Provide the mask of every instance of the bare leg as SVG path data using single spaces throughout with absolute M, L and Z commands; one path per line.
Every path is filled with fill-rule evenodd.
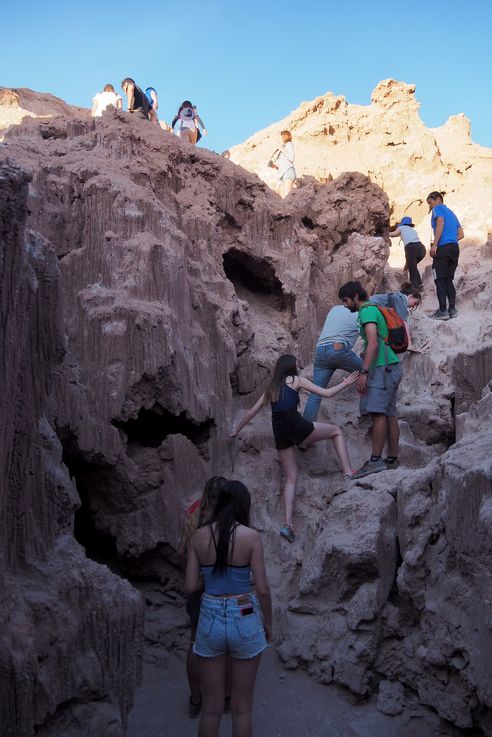
M 224 698 L 227 655 L 225 654 L 220 656 L 211 658 L 205 658 L 199 657 L 200 673 L 202 688 L 202 696 L 203 700 L 202 705 L 198 737 L 219 737 L 219 732 L 220 722 L 224 708 Z
M 292 527 L 294 500 L 297 482 L 298 471 L 294 447 L 281 450 L 277 450 L 285 477 L 283 491 L 285 515 L 285 520 L 286 524 Z
M 200 673 L 198 656 L 192 650 L 196 635 L 196 627 L 192 627 L 191 631 L 190 644 L 187 657 L 187 674 L 190 691 L 191 700 L 193 704 L 198 705 L 201 700 L 201 696 Z
M 344 473 L 350 475 L 352 471 L 345 438 L 342 431 L 338 426 L 326 423 L 315 422 L 313 431 L 304 442 L 306 446 L 313 444 L 322 440 L 329 439 L 334 442 L 336 452 Z
M 261 654 L 250 659 L 242 660 L 231 658 L 231 681 L 232 689 L 231 702 L 232 720 L 233 726 L 232 737 L 252 737 L 252 712 L 254 689 L 257 672 L 261 656 Z
M 182 128 L 180 132 L 180 138 L 188 143 L 192 144 L 196 143 L 195 142 L 193 134 L 193 131 L 187 128 Z
M 372 456 L 381 456 L 385 445 L 387 433 L 387 417 L 383 414 L 372 414 L 373 425 L 372 430 Z
M 394 457 L 398 457 L 399 447 L 399 432 L 398 417 L 388 416 L 386 417 L 387 427 L 388 451 L 388 456 Z
M 284 192 L 283 196 L 284 198 L 291 192 L 294 182 L 294 180 L 288 179 L 283 182 L 284 186 Z

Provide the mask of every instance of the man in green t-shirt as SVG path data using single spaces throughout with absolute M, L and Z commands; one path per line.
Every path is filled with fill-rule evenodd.
M 397 356 L 384 340 L 388 337 L 388 327 L 382 314 L 376 306 L 370 304 L 368 294 L 359 282 L 351 281 L 342 286 L 339 291 L 339 298 L 350 311 L 359 313 L 358 322 L 361 336 L 364 341 L 364 356 L 363 363 L 356 386 L 360 396 L 360 410 L 362 414 L 371 414 L 373 423 L 372 432 L 372 456 L 352 477 L 356 479 L 385 470 L 398 468 L 399 432 L 396 405 L 397 392 L 402 375 L 402 368 Z M 383 461 L 382 455 L 387 440 L 388 446 L 388 457 Z

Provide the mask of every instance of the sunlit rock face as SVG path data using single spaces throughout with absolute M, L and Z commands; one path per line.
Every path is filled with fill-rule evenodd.
M 404 215 L 410 215 L 419 228 L 421 238 L 428 242 L 430 235 L 425 197 L 434 190 L 447 192 L 446 203 L 458 213 L 468 235 L 484 239 L 492 225 L 492 207 L 489 194 L 492 186 L 492 150 L 473 143 L 470 136 L 470 122 L 462 113 L 450 117 L 445 124 L 437 128 L 427 128 L 420 118 L 415 86 L 390 79 L 381 81 L 373 91 L 370 105 L 351 104 L 343 97 L 328 93 L 310 102 L 304 102 L 286 118 L 253 135 L 244 142 L 231 148 L 231 160 L 256 173 L 272 187 L 278 187 L 275 170 L 266 166 L 270 156 L 280 142 L 280 130 L 288 129 L 292 133 L 296 156 L 295 166 L 299 177 L 308 175 L 322 181 L 348 170 L 359 171 L 367 175 L 387 192 L 390 202 L 392 219 L 395 223 Z
M 336 302 L 339 284 L 356 277 L 373 293 L 397 278 L 386 270 L 390 208 L 385 193 L 362 173 L 347 172 L 326 184 L 306 177 L 284 202 L 254 175 L 210 152 L 197 149 L 121 112 L 109 111 L 96 121 L 66 117 L 24 122 L 7 133 L 3 152 L 32 174 L 27 201 L 29 227 L 53 249 L 50 262 L 59 273 L 60 296 L 54 307 L 61 341 L 47 415 L 56 456 L 53 465 L 65 482 L 71 501 L 62 505 L 67 533 L 64 538 L 86 566 L 116 585 L 104 562 L 125 576 L 152 579 L 173 596 L 168 633 L 153 631 L 150 636 L 169 647 L 182 641 L 183 618 L 176 550 L 185 506 L 199 495 L 207 476 L 217 473 L 245 480 L 253 496 L 253 523 L 262 530 L 274 600 L 278 651 L 287 667 L 304 667 L 321 682 L 341 684 L 359 695 L 369 695 L 381 681 L 380 702 L 387 713 L 404 709 L 405 688 L 461 727 L 487 721 L 489 670 L 478 642 L 489 642 L 490 620 L 485 607 L 471 607 L 490 587 L 490 463 L 483 447 L 490 439 L 488 392 L 491 336 L 487 308 L 492 272 L 490 259 L 479 265 L 478 250 L 465 246 L 458 275 L 460 320 L 437 324 L 424 316 L 433 304 L 431 275 L 424 307 L 411 319 L 412 337 L 425 353 L 406 355 L 400 396 L 401 468 L 351 485 L 342 477 L 331 446 L 321 445 L 299 457 L 300 476 L 296 500 L 297 539 L 293 546 L 280 539 L 280 475 L 267 408 L 230 444 L 230 426 L 258 397 L 278 355 L 293 351 L 307 376 L 317 336 L 327 310 Z M 358 419 L 356 392 L 349 391 L 323 403 L 319 418 L 344 426 L 354 468 L 366 461 L 369 450 L 368 425 Z M 469 593 L 451 603 L 450 580 Z M 128 583 L 116 578 L 122 596 L 136 596 Z M 61 718 L 54 698 L 48 730 Z M 375 104 L 391 108 L 383 86 Z M 119 692 L 126 700 L 134 685 L 129 678 Z M 470 536 L 456 534 L 460 513 Z M 21 324 L 39 334 L 39 320 Z M 81 699 L 72 717 L 81 721 Z M 465 486 L 474 492 L 467 508 Z M 141 638 L 134 623 L 136 650 Z M 137 600 L 131 614 L 138 624 Z M 111 673 L 110 662 L 100 672 Z

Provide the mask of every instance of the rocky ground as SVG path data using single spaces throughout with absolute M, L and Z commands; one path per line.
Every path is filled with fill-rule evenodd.
M 71 111 L 67 117 L 25 121 L 7 132 L 1 150 L 1 223 L 7 248 L 2 253 L 2 324 L 6 325 L 0 377 L 10 408 L 0 423 L 7 483 L 0 491 L 0 507 L 10 533 L 0 545 L 0 579 L 3 587 L 1 665 L 11 676 L 0 683 L 0 707 L 6 737 L 73 737 L 122 737 L 142 658 L 142 599 L 129 581 L 138 581 L 146 600 L 146 677 L 130 722 L 147 719 L 149 731 L 158 728 L 162 702 L 153 701 L 160 687 L 156 667 L 172 676 L 174 695 L 165 719 L 175 719 L 186 696 L 181 675 L 187 635 L 176 550 L 184 507 L 199 494 L 207 477 L 217 472 L 245 480 L 253 496 L 254 524 L 262 530 L 275 606 L 276 650 L 287 672 L 283 680 L 273 650 L 262 678 L 276 683 L 278 699 L 287 686 L 323 695 L 313 713 L 312 730 L 327 717 L 358 735 L 366 718 L 376 731 L 386 728 L 373 707 L 355 706 L 345 725 L 342 704 L 377 698 L 403 713 L 396 723 L 403 729 L 417 702 L 458 727 L 492 735 L 491 625 L 492 515 L 491 417 L 492 335 L 489 316 L 492 261 L 482 241 L 464 243 L 458 279 L 460 318 L 437 324 L 426 317 L 436 306 L 429 272 L 424 306 L 412 319 L 413 339 L 423 353 L 405 355 L 400 407 L 402 468 L 353 484 L 343 480 L 331 448 L 317 447 L 300 456 L 296 543 L 290 545 L 278 537 L 281 513 L 279 469 L 266 410 L 230 445 L 231 424 L 255 399 L 280 352 L 295 351 L 307 376 L 319 327 L 342 282 L 357 277 L 371 290 L 394 289 L 404 274 L 387 268 L 389 204 L 385 193 L 361 173 L 346 173 L 326 184 L 307 180 L 284 202 L 253 175 L 212 153 L 189 148 L 179 140 L 113 110 L 94 122 Z M 358 420 L 356 393 L 348 390 L 340 399 L 324 402 L 321 415 L 345 427 L 354 467 L 368 458 L 367 425 Z M 260 697 L 257 715 L 268 715 L 271 702 Z M 427 713 L 422 723 L 443 726 Z M 307 723 L 300 711 L 297 726 Z

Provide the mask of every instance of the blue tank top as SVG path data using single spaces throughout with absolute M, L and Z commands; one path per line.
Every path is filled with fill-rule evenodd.
M 281 388 L 279 399 L 275 402 L 271 403 L 272 413 L 284 411 L 291 409 L 296 409 L 299 403 L 299 392 L 293 389 L 286 384 Z
M 205 587 L 205 593 L 215 596 L 231 595 L 238 595 L 251 592 L 252 588 L 251 581 L 251 570 L 249 564 L 241 566 L 228 565 L 225 571 L 215 575 L 213 571 L 214 565 L 201 565 L 200 568 Z M 211 536 L 215 550 L 217 551 L 217 547 L 213 528 L 211 525 Z
M 205 586 L 205 592 L 213 596 L 221 596 L 229 594 L 237 595 L 252 592 L 250 565 L 240 566 L 227 566 L 226 570 L 218 575 L 213 573 L 213 565 L 204 565 L 199 567 Z

